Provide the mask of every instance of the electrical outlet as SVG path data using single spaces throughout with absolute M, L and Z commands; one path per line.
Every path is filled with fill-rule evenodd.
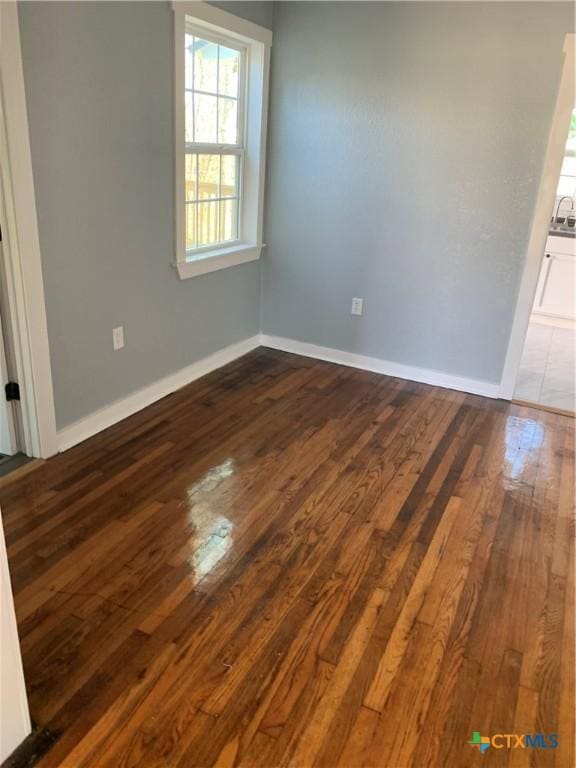
M 123 348 L 125 344 L 124 339 L 124 333 L 123 328 L 124 327 L 120 326 L 113 329 L 113 347 L 115 351 L 119 350 Z
M 352 298 L 351 313 L 352 315 L 361 316 L 363 313 L 363 298 Z

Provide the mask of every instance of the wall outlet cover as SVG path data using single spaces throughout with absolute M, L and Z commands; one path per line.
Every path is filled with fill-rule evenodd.
M 123 328 L 124 327 L 120 326 L 113 329 L 113 347 L 115 351 L 123 348 L 125 344 L 124 339 L 124 333 Z
M 351 313 L 352 315 L 361 316 L 363 313 L 363 298 L 352 298 Z

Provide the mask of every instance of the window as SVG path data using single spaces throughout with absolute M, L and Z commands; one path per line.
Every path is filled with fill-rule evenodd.
M 240 176 L 244 151 L 242 117 L 245 101 L 245 90 L 242 76 L 245 68 L 245 50 L 231 47 L 187 31 L 185 37 L 185 160 L 186 210 L 185 221 L 187 254 L 220 244 L 239 241 Z
M 264 162 L 268 71 L 271 32 L 203 3 L 178 3 L 173 4 L 175 17 L 176 149 L 176 266 L 183 279 L 259 258 L 261 250 Z
M 576 197 L 576 108 L 572 111 L 568 137 L 566 145 L 565 155 L 562 166 L 556 197 L 558 202 L 560 197 L 565 196 Z

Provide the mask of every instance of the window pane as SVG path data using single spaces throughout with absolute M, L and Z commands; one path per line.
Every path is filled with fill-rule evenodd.
M 565 156 L 562 164 L 561 175 L 576 176 L 576 157 Z M 575 121 L 576 124 L 576 118 Z
M 192 89 L 193 85 L 193 40 L 194 40 L 193 36 L 186 33 L 185 36 L 185 87 L 188 89 Z
M 196 225 L 196 215 L 197 203 L 187 203 L 185 207 L 186 227 L 186 250 L 198 247 L 197 246 Z
M 226 241 L 235 240 L 238 236 L 238 226 L 237 222 L 238 218 L 237 214 L 238 210 L 238 199 L 220 201 L 220 241 Z
M 194 141 L 202 143 L 215 143 L 217 140 L 217 97 L 204 95 L 196 93 L 194 106 L 195 132 Z
M 218 141 L 227 144 L 236 144 L 238 139 L 237 132 L 237 101 L 227 98 L 218 98 L 219 111 L 218 120 Z
M 192 200 L 196 200 L 198 196 L 196 187 L 197 181 L 196 175 L 197 161 L 197 155 L 193 154 L 186 154 L 185 159 L 185 197 L 186 201 Z
M 238 170 L 239 162 L 239 158 L 234 155 L 221 155 L 221 186 L 220 197 L 234 197 L 239 195 L 238 183 L 239 179 L 239 174 Z
M 219 77 L 218 88 L 218 93 L 229 96 L 238 97 L 238 88 L 240 61 L 240 52 L 220 45 Z
M 220 155 L 198 155 L 198 173 L 199 199 L 210 199 L 217 198 L 219 194 L 220 160 Z
M 187 91 L 185 94 L 185 142 L 193 142 L 193 97 L 192 92 Z
M 244 53 L 227 46 L 215 43 L 188 31 L 185 35 L 185 138 L 188 145 L 239 145 L 240 133 L 238 124 L 241 108 L 240 77 Z M 239 222 L 242 158 L 232 153 L 222 154 L 206 146 L 203 153 L 189 146 L 185 156 L 185 221 L 187 250 L 200 249 L 235 240 L 239 237 Z
M 568 196 L 573 197 L 576 193 L 576 178 L 569 176 L 560 176 L 558 185 L 557 190 L 557 197 L 562 196 Z
M 196 37 L 194 40 L 194 87 L 196 90 L 207 91 L 213 93 L 217 93 L 218 52 L 218 45 Z
M 197 204 L 198 208 L 198 245 L 199 247 L 219 242 L 218 231 L 218 208 L 219 204 L 216 200 L 215 202 L 202 202 Z

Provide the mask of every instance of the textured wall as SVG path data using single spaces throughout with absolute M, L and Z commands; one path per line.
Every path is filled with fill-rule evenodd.
M 275 4 L 273 0 L 269 2 L 258 0 L 223 0 L 216 2 L 210 2 L 209 4 L 220 8 L 259 25 L 269 29 L 273 29 L 273 19 Z
M 62 427 L 225 346 L 258 332 L 260 277 L 257 262 L 181 282 L 170 265 L 174 257 L 173 98 L 172 14 L 169 3 L 67 2 L 27 2 L 20 5 L 19 14 L 34 177 L 37 204 L 58 428 Z M 271 25 L 271 12 L 266 3 L 250 4 L 250 19 Z M 117 353 L 112 350 L 112 327 L 124 325 L 126 347 Z
M 281 3 L 275 6 L 266 238 L 268 247 L 263 265 L 263 330 L 268 333 L 496 383 L 500 379 L 527 242 L 543 155 L 561 70 L 564 34 L 574 29 L 574 7 L 568 3 Z M 364 317 L 350 317 L 351 297 L 365 297 Z
M 218 5 L 274 29 L 266 227 L 268 247 L 263 264 L 262 320 L 265 332 L 470 377 L 497 381 L 500 377 L 559 74 L 564 33 L 574 28 L 573 9 L 569 3 L 227 3 Z M 24 3 L 19 9 L 58 424 L 64 426 L 220 348 L 258 332 L 259 264 L 250 264 L 181 282 L 169 265 L 173 257 L 172 15 L 168 3 Z M 124 324 L 127 348 L 113 353 L 111 328 Z M 365 297 L 364 318 L 349 316 L 351 296 Z

